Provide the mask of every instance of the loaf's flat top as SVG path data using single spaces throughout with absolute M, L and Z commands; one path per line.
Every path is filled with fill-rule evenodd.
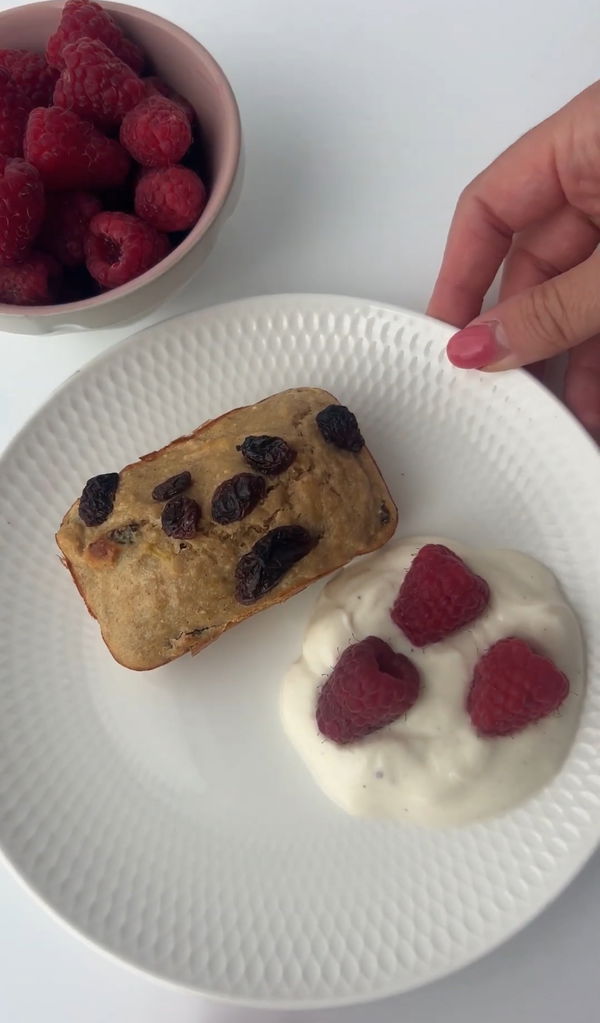
M 198 649 L 247 616 L 286 598 L 320 576 L 340 567 L 354 556 L 380 547 L 395 531 L 397 513 L 390 494 L 366 445 L 356 455 L 325 442 L 314 420 L 318 411 L 337 400 L 319 388 L 295 388 L 230 412 L 122 470 L 112 513 L 100 526 L 87 527 L 79 517 L 77 500 L 66 514 L 57 536 L 59 547 L 90 612 L 98 619 L 104 639 L 116 659 L 129 668 L 146 669 L 160 665 L 189 650 Z M 211 519 L 211 500 L 217 485 L 240 472 L 252 471 L 236 447 L 250 434 L 267 434 L 284 438 L 297 452 L 294 462 L 280 475 L 266 477 L 267 495 L 244 520 L 221 526 Z M 318 541 L 312 551 L 294 565 L 271 591 L 248 608 L 235 598 L 235 567 L 241 558 L 266 531 L 290 523 L 304 526 Z M 162 503 L 152 499 L 154 486 L 186 469 L 192 474 L 192 485 L 185 493 L 199 504 L 202 513 L 196 537 L 183 541 L 167 537 L 161 526 Z M 118 529 L 130 542 L 116 543 L 108 538 Z M 98 472 L 117 471 L 115 466 L 98 466 Z

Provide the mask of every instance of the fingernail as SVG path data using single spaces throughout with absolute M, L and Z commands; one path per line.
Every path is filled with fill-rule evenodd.
M 456 367 L 466 369 L 482 369 L 504 358 L 509 352 L 508 346 L 505 341 L 503 328 L 498 321 L 489 321 L 475 324 L 468 326 L 457 333 L 451 338 L 447 346 L 447 354 L 449 359 Z

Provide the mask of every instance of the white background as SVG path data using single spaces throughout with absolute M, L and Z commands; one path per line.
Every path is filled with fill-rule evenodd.
M 455 198 L 464 184 L 505 145 L 600 75 L 600 14 L 594 0 L 245 0 L 146 0 L 145 7 L 167 15 L 201 39 L 227 71 L 240 105 L 246 145 L 246 175 L 241 202 L 198 280 L 153 319 L 247 295 L 288 291 L 332 292 L 384 300 L 422 310 L 430 292 Z M 304 1014 L 311 1023 L 399 1022 L 404 1023 L 503 1023 L 510 1017 L 530 1023 L 591 1023 L 598 1018 L 598 959 L 600 859 L 597 855 L 567 892 L 530 927 L 483 961 L 433 986 L 373 1007 Z M 9 1023 L 274 1023 L 297 1018 L 294 1014 L 233 1009 L 157 983 L 110 960 L 63 929 L 0 864 L 0 1019 Z M 130 331 L 33 338 L 0 334 L 0 447 L 7 441 L 51 390 L 85 361 Z M 0 9 L 15 5 L 0 0 Z

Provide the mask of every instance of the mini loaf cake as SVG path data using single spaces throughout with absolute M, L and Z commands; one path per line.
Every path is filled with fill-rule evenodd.
M 379 548 L 394 534 L 398 512 L 375 462 L 366 447 L 354 415 L 327 392 L 316 388 L 296 388 L 277 394 L 251 406 L 231 411 L 118 472 L 92 477 L 63 520 L 56 538 L 64 560 L 113 657 L 124 666 L 141 671 L 157 667 L 188 651 L 196 652 L 244 619 L 295 594 L 316 579 L 341 567 L 355 556 Z

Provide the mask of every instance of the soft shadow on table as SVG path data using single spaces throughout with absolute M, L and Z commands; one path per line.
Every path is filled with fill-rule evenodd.
M 367 1019 L 372 1023 L 432 1023 L 438 1019 L 448 1023 L 464 1023 L 466 1000 L 484 1006 L 486 1023 L 506 1023 L 506 997 L 518 994 L 520 1003 L 519 1020 L 544 1018 L 550 1023 L 588 1023 L 597 1018 L 597 1002 L 600 995 L 600 977 L 589 979 L 586 988 L 588 1001 L 573 1005 L 569 987 L 565 986 L 565 1002 L 561 1001 L 561 977 L 548 977 L 548 962 L 562 962 L 566 972 L 576 973 L 592 943 L 597 947 L 597 935 L 593 932 L 592 907 L 600 885 L 600 853 L 598 853 L 568 889 L 542 915 L 509 942 L 477 963 L 447 978 L 429 986 L 386 1001 L 344 1009 L 303 1013 L 294 1012 L 247 1010 L 215 1006 L 210 1018 L 212 1023 L 291 1023 L 305 1018 L 312 1023 L 363 1023 Z
M 233 85 L 241 98 L 249 87 L 261 88 L 265 94 L 248 109 L 240 105 L 244 136 L 244 177 L 239 204 L 222 229 L 215 248 L 192 282 L 161 310 L 160 318 L 241 298 L 265 294 L 293 292 L 325 292 L 407 303 L 414 297 L 402 292 L 398 280 L 391 295 L 382 283 L 377 284 L 356 273 L 355 263 L 347 249 L 339 246 L 337 226 L 341 217 L 356 227 L 349 246 L 364 250 L 356 197 L 350 197 L 341 154 L 337 176 L 324 182 L 318 171 L 322 163 L 337 159 L 337 147 L 332 138 L 314 134 L 314 125 L 308 117 L 305 90 L 314 87 L 309 80 L 302 80 L 302 91 L 287 97 L 277 93 L 269 79 L 257 79 L 255 66 L 250 62 L 247 67 L 237 65 Z M 319 92 L 318 101 L 324 121 L 335 119 L 335 98 Z
M 314 230 L 314 209 L 308 216 L 303 212 L 309 205 L 314 174 L 311 166 L 317 155 L 309 152 L 298 134 L 294 135 L 284 111 L 272 105 L 254 125 L 252 145 L 246 147 L 244 178 L 239 204 L 223 227 L 212 252 L 191 283 L 160 310 L 160 320 L 184 312 L 205 308 L 223 302 L 255 295 L 293 290 L 306 290 L 307 282 L 300 280 L 290 289 L 289 279 L 290 247 L 307 247 Z M 268 173 L 258 157 L 258 150 L 270 147 Z

